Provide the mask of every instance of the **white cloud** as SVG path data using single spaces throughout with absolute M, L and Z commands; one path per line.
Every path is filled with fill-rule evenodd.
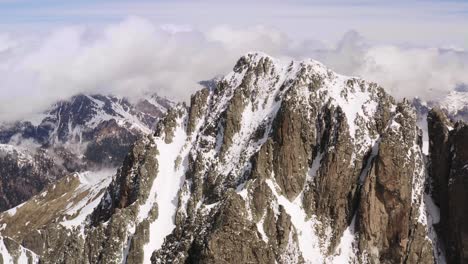
M 0 33 L 0 54 L 6 52 L 10 49 L 14 47 L 15 45 L 15 43 L 13 39 L 8 35 L 1 35 Z
M 370 48 L 365 54 L 363 65 L 359 68 L 358 73 L 367 78 L 378 82 L 398 98 L 419 96 L 424 99 L 437 99 L 445 96 L 447 92 L 453 89 L 458 85 L 463 84 L 468 84 L 468 54 L 451 49 L 447 50 L 435 48 L 401 48 L 393 46 L 378 46 Z
M 187 25 L 167 25 L 159 26 L 145 19 L 135 17 L 98 29 L 83 26 L 65 27 L 34 40 L 21 38 L 0 38 L 0 116 L 0 120 L 11 120 L 23 117 L 41 110 L 56 101 L 78 93 L 109 93 L 132 97 L 152 91 L 179 100 L 187 100 L 190 94 L 199 88 L 197 82 L 230 71 L 238 57 L 249 51 L 260 50 L 280 58 L 314 58 L 323 62 L 339 72 L 352 75 L 358 75 L 378 82 L 398 97 L 419 95 L 424 98 L 431 98 L 461 83 L 467 83 L 468 55 L 462 51 L 370 44 L 356 32 L 348 32 L 336 46 L 331 48 L 321 42 L 311 39 L 299 42 L 277 29 L 263 26 L 247 27 L 216 26 L 200 32 Z
M 458 85 L 468 83 L 468 52 L 454 48 L 437 48 L 402 46 L 384 44 L 372 45 L 356 32 L 351 31 L 344 36 L 335 49 L 310 51 L 311 56 L 331 67 L 338 72 L 346 74 L 359 76 L 378 83 L 394 96 L 399 99 L 417 97 L 427 100 L 435 100 L 444 96 Z
M 78 93 L 112 93 L 130 97 L 149 92 L 155 92 L 179 100 L 186 100 L 191 92 L 199 88 L 198 81 L 211 78 L 216 75 L 230 70 L 240 55 L 251 50 L 262 50 L 275 54 L 279 54 L 280 47 L 286 43 L 283 35 L 278 32 L 261 27 L 239 30 L 235 30 L 228 27 L 219 27 L 207 32 L 198 32 L 185 27 L 164 25 L 160 27 L 144 19 L 134 17 L 96 31 L 83 27 L 66 27 L 55 31 L 39 41 L 39 45 L 15 51 L 0 60 L 0 76 L 4 77 L 0 85 L 0 120 L 16 119 L 43 109 L 53 102 Z

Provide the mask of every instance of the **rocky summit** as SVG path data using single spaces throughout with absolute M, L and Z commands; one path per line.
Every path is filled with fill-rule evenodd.
M 0 214 L 0 250 L 4 262 L 59 263 L 468 263 L 467 194 L 466 182 L 468 155 L 467 125 L 462 122 L 453 124 L 439 110 L 429 112 L 429 157 L 423 153 L 422 131 L 418 128 L 416 111 L 409 101 L 397 102 L 378 85 L 358 78 L 342 76 L 313 60 L 282 62 L 262 53 L 249 53 L 238 60 L 232 72 L 191 96 L 190 105 L 180 104 L 169 109 L 157 125 L 154 134 L 143 137 L 134 144 L 116 173 L 76 173 L 63 178 L 23 204 Z

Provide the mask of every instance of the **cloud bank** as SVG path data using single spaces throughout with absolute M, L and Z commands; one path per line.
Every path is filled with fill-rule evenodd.
M 297 41 L 290 39 L 286 33 L 276 29 L 262 26 L 235 28 L 228 26 L 218 26 L 202 31 L 193 29 L 189 26 L 157 25 L 143 18 L 133 17 L 98 29 L 83 26 L 63 27 L 41 37 L 31 38 L 16 36 L 0 35 L 0 121 L 10 121 L 25 117 L 43 110 L 52 103 L 79 93 L 102 93 L 134 97 L 153 92 L 177 100 L 187 100 L 192 92 L 200 88 L 198 82 L 229 72 L 238 58 L 246 52 L 258 50 L 283 59 L 315 58 L 340 73 L 358 76 L 377 82 L 398 98 L 418 96 L 427 99 L 435 98 L 458 86 L 468 83 L 468 56 L 466 51 L 451 49 L 371 44 L 354 31 L 345 34 L 340 42 L 331 47 L 313 39 Z

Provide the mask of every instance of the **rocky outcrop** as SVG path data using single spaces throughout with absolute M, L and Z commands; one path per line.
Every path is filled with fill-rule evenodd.
M 381 135 L 376 156 L 372 161 L 369 173 L 366 177 L 363 187 L 357 216 L 358 228 L 360 235 L 359 246 L 367 259 L 374 263 L 405 263 L 412 246 L 423 243 L 424 251 L 412 256 L 412 263 L 434 263 L 434 258 L 420 253 L 430 252 L 432 247 L 429 243 L 425 243 L 425 237 L 415 237 L 416 230 L 412 230 L 414 218 L 419 218 L 412 215 L 418 208 L 418 202 L 413 200 L 413 186 L 420 170 L 424 170 L 418 150 L 418 129 L 416 125 L 416 115 L 406 102 L 398 105 L 395 115 L 388 126 L 385 132 Z M 426 258 L 424 262 L 420 260 Z
M 432 181 L 432 191 L 434 199 L 440 208 L 440 222 L 438 229 L 444 243 L 446 252 L 447 260 L 451 263 L 468 263 L 468 227 L 466 223 L 468 220 L 468 207 L 466 203 L 468 196 L 468 186 L 467 182 L 468 168 L 468 125 L 460 121 L 454 124 L 450 122 L 442 111 L 438 109 L 433 109 L 428 116 L 428 121 L 429 135 L 431 140 L 429 148 L 430 154 L 430 173 Z
M 271 263 L 275 261 L 275 257 L 274 253 L 262 239 L 257 231 L 255 223 L 248 220 L 247 213 L 243 199 L 237 193 L 231 192 L 227 197 L 220 209 L 214 216 L 213 222 L 211 228 L 207 232 L 210 234 L 205 237 L 203 244 L 197 246 L 202 250 L 199 253 L 199 259 L 193 258 L 194 262 L 203 263 Z
M 140 140 L 135 143 L 130 152 L 125 159 L 123 165 L 117 172 L 117 176 L 108 188 L 101 203 L 96 208 L 91 216 L 91 223 L 94 225 L 107 221 L 117 210 L 126 208 L 134 203 L 139 199 L 146 199 L 149 195 L 149 188 L 150 184 L 154 179 L 157 172 L 157 162 L 155 158 L 158 153 L 152 138 L 148 137 Z
M 187 131 L 189 135 L 195 132 L 197 123 L 201 120 L 200 119 L 204 114 L 207 110 L 208 97 L 211 91 L 207 88 L 205 88 L 201 90 L 196 92 L 191 98 L 190 105 Z

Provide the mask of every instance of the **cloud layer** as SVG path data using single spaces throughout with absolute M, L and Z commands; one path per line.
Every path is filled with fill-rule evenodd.
M 157 25 L 145 19 L 134 17 L 97 29 L 81 26 L 60 28 L 47 35 L 36 38 L 0 35 L 0 120 L 9 121 L 25 117 L 44 109 L 52 103 L 79 93 L 103 93 L 134 97 L 151 91 L 178 100 L 187 100 L 192 92 L 199 88 L 198 82 L 230 71 L 237 59 L 245 52 L 259 50 L 283 59 L 315 58 L 341 73 L 360 76 L 378 82 L 398 98 L 417 96 L 427 99 L 435 98 L 459 85 L 468 84 L 468 56 L 466 52 L 452 49 L 417 47 L 404 47 L 392 45 L 371 45 L 356 32 L 346 33 L 340 42 L 330 47 L 316 40 L 295 41 L 279 30 L 261 26 L 235 28 L 227 26 L 217 26 L 208 30 L 198 31 L 187 26 Z

